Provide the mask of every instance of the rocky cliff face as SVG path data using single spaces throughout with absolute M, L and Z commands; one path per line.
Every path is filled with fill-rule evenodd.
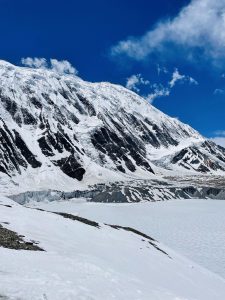
M 191 127 L 165 115 L 152 106 L 136 94 L 120 86 L 107 83 L 90 83 L 71 75 L 60 75 L 49 70 L 39 70 L 14 66 L 1 60 L 0 65 L 0 172 L 1 184 L 10 182 L 14 185 L 32 186 L 65 189 L 72 189 L 80 185 L 100 182 L 141 178 L 151 178 L 160 174 L 180 171 L 185 174 L 194 173 L 218 173 L 223 174 L 225 170 L 225 150 L 211 142 L 207 141 Z

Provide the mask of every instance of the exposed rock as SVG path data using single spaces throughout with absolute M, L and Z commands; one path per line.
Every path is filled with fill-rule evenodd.
M 28 242 L 23 239 L 23 236 L 19 235 L 15 232 L 3 227 L 4 226 L 0 225 L 0 247 L 1 247 L 18 250 L 24 250 L 41 251 L 45 251 L 35 244 L 38 242 L 30 241 Z

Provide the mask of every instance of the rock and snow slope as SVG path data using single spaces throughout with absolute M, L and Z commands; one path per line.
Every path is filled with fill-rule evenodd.
M 23 240 L 31 244 L 39 241 L 38 247 L 46 251 L 14 250 L 0 247 L 0 299 L 17 300 L 47 300 L 108 300 L 113 299 L 122 300 L 126 299 L 135 300 L 223 300 L 225 296 L 225 282 L 219 277 L 183 258 L 157 242 L 146 236 L 128 229 L 118 228 L 92 222 L 78 218 L 73 219 L 45 211 L 41 211 L 24 207 L 6 198 L 0 197 L 0 221 L 2 226 L 23 236 Z M 160 249 L 168 253 L 168 255 L 164 253 Z
M 76 76 L 68 75 L 60 75 L 50 70 L 42 70 L 19 67 L 0 60 L 0 185 L 3 192 L 39 189 L 47 189 L 74 190 L 97 182 L 120 181 L 137 178 L 151 178 L 159 174 L 168 174 L 176 172 L 187 174 L 208 173 L 225 174 L 225 150 L 206 140 L 198 133 L 189 126 L 167 116 L 152 106 L 139 96 L 121 86 L 105 83 L 92 83 L 86 82 Z

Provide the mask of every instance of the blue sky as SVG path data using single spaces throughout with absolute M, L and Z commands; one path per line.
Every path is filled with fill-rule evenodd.
M 217 141 L 225 144 L 225 11 L 225 0 L 169 0 L 150 1 L 146 0 L 133 1 L 125 0 L 94 0 L 73 1 L 68 0 L 60 1 L 0 0 L 0 33 L 1 39 L 0 58 L 19 65 L 22 57 L 43 57 L 47 59 L 68 60 L 78 71 L 82 78 L 91 81 L 108 81 L 125 85 L 147 98 L 160 110 L 189 124 L 208 137 L 218 137 Z

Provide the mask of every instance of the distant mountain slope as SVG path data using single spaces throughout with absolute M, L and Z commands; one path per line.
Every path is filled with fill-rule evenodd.
M 42 70 L 19 67 L 0 60 L 0 185 L 8 184 L 31 187 L 35 184 L 38 187 L 66 189 L 98 182 L 121 180 L 133 178 L 151 178 L 159 174 L 180 171 L 184 173 L 212 173 L 225 174 L 225 150 L 211 142 L 206 141 L 200 134 L 190 127 L 173 118 L 167 116 L 152 106 L 139 96 L 121 86 L 105 83 L 92 83 L 86 82 L 76 76 L 68 75 L 60 75 L 50 70 Z

